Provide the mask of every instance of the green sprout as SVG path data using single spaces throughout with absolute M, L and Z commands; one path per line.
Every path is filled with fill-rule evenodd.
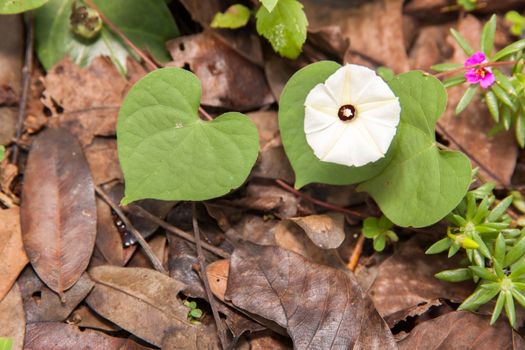
M 200 324 L 200 319 L 201 319 L 203 315 L 203 311 L 201 309 L 197 308 L 197 304 L 195 301 L 191 301 L 185 300 L 183 303 L 183 305 L 190 308 L 190 310 L 188 313 L 188 321 L 193 324 L 198 325 L 196 324 Z
M 457 0 L 457 4 L 462 7 L 465 11 L 472 11 L 476 9 L 477 5 L 477 0 Z
M 390 229 L 393 227 L 393 223 L 389 219 L 384 216 L 380 218 L 371 217 L 364 220 L 362 230 L 363 234 L 366 238 L 373 239 L 373 244 L 374 250 L 379 252 L 383 251 L 386 245 L 387 241 L 396 242 L 398 241 L 398 236 Z

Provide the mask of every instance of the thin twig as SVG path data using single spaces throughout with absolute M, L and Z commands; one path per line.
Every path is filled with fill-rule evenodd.
M 107 194 L 97 185 L 95 185 L 95 190 L 98 195 L 108 204 L 119 217 L 126 226 L 128 230 L 133 236 L 137 241 L 144 251 L 146 255 L 154 266 L 156 270 L 164 274 L 167 274 L 167 272 L 164 268 L 161 262 L 155 254 L 149 245 L 140 233 L 132 224 L 125 214 L 122 211 L 117 204 L 115 204 Z
M 196 214 L 196 206 L 195 202 L 192 202 L 192 220 L 198 261 L 200 266 L 199 273 L 203 281 L 208 299 L 216 325 L 218 333 L 223 349 L 227 349 L 227 343 L 223 326 L 222 322 L 218 313 L 216 304 L 217 302 L 211 290 L 207 276 L 206 269 L 206 263 L 201 244 L 200 233 L 198 222 Z
M 204 116 L 206 120 L 210 121 L 214 119 L 200 106 L 199 107 L 199 112 Z
M 348 269 L 352 271 L 353 272 L 356 268 L 358 264 L 363 248 L 363 247 L 365 240 L 365 236 L 361 233 L 357 241 L 351 256 L 348 264 L 347 265 Z
M 321 200 L 316 199 L 309 195 L 299 191 L 294 188 L 281 179 L 276 179 L 275 182 L 281 187 L 287 191 L 299 196 L 308 201 L 321 207 L 338 212 L 349 215 L 359 218 L 367 218 L 369 215 L 356 211 L 345 208 L 328 203 Z
M 519 62 L 517 61 L 500 61 L 498 62 L 489 62 L 483 63 L 467 66 L 462 67 L 448 71 L 437 73 L 433 75 L 433 76 L 437 78 L 441 78 L 445 76 L 451 75 L 467 70 L 475 68 L 492 67 L 502 66 L 513 65 Z
M 170 224 L 147 211 L 141 207 L 136 205 L 130 204 L 127 210 L 133 212 L 133 214 L 138 215 L 145 219 L 150 221 L 163 228 L 170 233 L 178 236 L 184 239 L 193 243 L 196 243 L 194 236 L 187 232 Z M 213 253 L 218 256 L 224 258 L 228 258 L 231 256 L 227 252 L 219 248 L 205 242 L 201 241 L 202 247 Z
M 27 103 L 29 95 L 33 65 L 34 30 L 34 23 L 32 14 L 28 12 L 28 20 L 26 40 L 26 45 L 24 65 L 22 71 L 22 94 L 19 102 L 15 138 L 13 144 L 12 163 L 16 165 L 18 160 L 19 152 L 19 142 L 23 132 L 24 118 L 26 113 Z

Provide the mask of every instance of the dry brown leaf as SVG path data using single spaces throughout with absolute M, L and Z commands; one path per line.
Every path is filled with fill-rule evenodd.
M 147 242 L 155 255 L 163 264 L 166 269 L 167 266 L 167 258 L 168 252 L 167 243 L 167 239 L 165 235 L 158 234 Z M 142 248 L 139 247 L 126 266 L 133 267 L 138 267 L 154 269 L 154 267 Z
M 269 349 L 276 350 L 289 350 L 293 349 L 293 346 L 289 340 L 289 339 L 279 336 L 272 332 L 267 331 L 259 333 L 251 337 L 249 341 L 251 350 L 265 350 Z
M 169 255 L 168 264 L 170 276 L 176 280 L 184 283 L 183 293 L 187 296 L 195 298 L 207 299 L 206 291 L 199 275 L 193 267 L 198 266 L 199 263 L 195 249 L 195 245 L 179 238 L 174 236 L 168 236 L 169 248 Z
M 95 184 L 100 185 L 116 180 L 123 180 L 123 175 L 119 165 L 116 140 L 107 138 L 95 138 L 91 144 L 84 148 L 85 154 L 90 167 Z
M 229 259 L 222 259 L 224 260 L 219 260 L 207 265 L 206 269 L 206 273 L 212 293 L 221 300 L 225 301 L 225 295 L 227 287 L 229 268 Z
M 0 17 L 0 32 L 3 33 L 3 38 L 0 44 L 0 105 L 13 105 L 18 103 L 19 96 L 21 88 L 21 76 L 23 61 L 24 44 L 23 31 L 23 16 L 15 15 L 8 16 L 4 15 Z M 0 132 L 0 140 L 2 140 L 4 135 Z M 1 115 L 4 108 L 1 108 L 0 113 Z
M 502 350 L 525 349 L 525 343 L 519 334 L 513 331 L 508 324 L 507 320 L 501 318 L 493 327 L 489 323 L 489 317 L 476 314 L 464 311 L 454 311 L 428 321 L 421 323 L 412 330 L 409 335 L 398 343 L 399 349 L 404 350 L 423 349 L 427 350 L 450 349 Z
M 188 67 L 202 82 L 202 104 L 209 106 L 238 110 L 249 110 L 273 103 L 275 101 L 269 89 L 262 69 L 240 55 L 209 32 L 181 37 L 168 42 L 167 46 L 174 60 L 170 65 L 180 67 Z
M 430 71 L 430 67 L 435 64 L 441 63 L 448 59 L 453 54 L 453 48 L 447 41 L 450 25 L 436 25 L 434 26 L 428 26 L 421 28 L 417 37 L 410 51 L 410 65 L 411 69 L 418 69 L 426 71 Z
M 36 138 L 29 154 L 24 180 L 21 211 L 21 225 L 25 249 L 35 270 L 48 287 L 58 293 L 62 293 L 74 285 L 88 265 L 94 247 L 96 234 L 96 208 L 94 187 L 88 165 L 78 142 L 70 133 L 63 129 L 47 129 Z
M 96 201 L 97 211 L 97 225 L 96 248 L 108 264 L 118 266 L 123 266 L 126 262 L 122 238 L 115 224 L 111 209 L 107 203 L 101 199 L 97 197 Z
M 500 133 L 493 137 L 488 137 L 487 134 L 494 124 L 485 104 L 480 101 L 479 96 L 474 99 L 466 110 L 460 115 L 456 117 L 454 111 L 467 86 L 462 85 L 448 89 L 448 104 L 445 114 L 438 122 L 470 155 L 494 173 L 505 182 L 509 183 L 515 167 L 517 155 L 517 148 L 513 132 Z M 479 41 L 482 24 L 472 14 L 460 19 L 457 29 L 471 45 L 475 49 L 479 48 Z M 464 62 L 467 57 L 450 36 L 448 40 L 454 47 L 454 54 L 451 62 Z M 489 179 L 499 182 L 481 169 L 480 173 Z M 451 148 L 457 148 L 452 142 Z
M 17 278 L 20 273 L 29 261 L 23 246 L 22 237 L 20 226 L 20 215 L 18 206 L 10 209 L 0 210 L 0 255 L 2 258 L 2 263 L 0 263 L 0 301 L 4 298 L 11 289 Z
M 109 336 L 104 333 L 91 330 L 81 330 L 76 326 L 55 322 L 49 322 L 45 323 L 37 323 L 28 325 L 24 350 L 65 350 L 78 349 L 101 350 L 143 350 L 150 349 L 129 339 Z
M 336 213 L 327 213 L 329 214 L 313 215 L 303 217 L 291 218 L 290 220 L 294 222 L 301 227 L 314 244 L 323 249 L 335 249 L 341 245 L 345 238 L 344 223 L 345 218 L 342 214 Z
M 355 280 L 339 270 L 312 263 L 297 254 L 280 248 L 246 243 L 235 250 L 231 258 L 226 299 L 231 300 L 234 305 L 244 310 L 273 321 L 286 328 L 293 341 L 296 349 L 362 348 L 373 349 L 396 349 L 395 342 L 389 329 L 374 308 L 372 302 L 360 288 Z
M 456 268 L 460 265 L 458 259 L 448 259 L 445 254 L 435 255 L 425 255 L 425 251 L 433 242 L 431 237 L 418 234 L 417 236 L 402 244 L 399 250 L 381 264 L 374 282 L 368 292 L 378 311 L 388 322 L 390 326 L 412 314 L 414 307 L 426 305 L 426 310 L 434 305 L 443 303 L 438 299 L 445 299 L 455 302 L 461 302 L 473 291 L 473 284 L 468 282 L 460 283 L 450 283 L 441 281 L 434 277 L 436 273 L 446 269 Z M 423 308 L 419 308 L 420 312 L 427 311 Z
M 0 337 L 12 339 L 14 343 L 12 350 L 22 350 L 24 342 L 24 332 L 26 324 L 22 298 L 18 285 L 16 283 L 10 291 L 0 303 Z
M 402 10 L 403 0 L 383 0 L 357 1 L 363 5 L 357 6 L 348 5 L 348 1 L 334 2 L 323 2 L 314 0 L 303 1 L 309 22 L 309 31 L 316 31 L 324 27 L 337 25 L 341 27 L 342 35 L 350 41 L 350 47 L 345 58 L 346 62 L 368 65 L 382 65 L 387 66 L 398 72 L 405 72 L 408 68 L 408 61 L 404 44 Z
M 64 321 L 71 313 L 85 298 L 94 286 L 88 275 L 84 273 L 74 286 L 65 292 L 62 299 L 54 292 L 45 286 L 43 282 L 37 276 L 32 268 L 28 267 L 21 275 L 18 282 L 24 303 L 24 308 L 27 322 L 31 323 L 51 321 Z
M 193 339 L 194 331 L 187 320 L 188 308 L 183 305 L 176 295 L 184 288 L 183 284 L 154 270 L 139 268 L 126 268 L 111 266 L 100 266 L 90 270 L 90 276 L 96 283 L 95 287 L 86 300 L 90 307 L 105 318 L 138 337 L 156 346 L 161 346 L 166 332 L 172 329 L 177 329 L 181 334 Z
M 82 68 L 75 64 L 71 60 L 66 58 L 54 66 L 48 73 L 44 80 L 45 90 L 44 104 L 50 109 L 61 125 L 67 128 L 78 137 L 80 142 L 84 145 L 90 144 L 95 136 L 111 136 L 115 134 L 115 130 L 118 111 L 125 93 L 129 86 L 128 82 L 121 76 L 109 58 L 97 57 L 88 68 Z
M 120 330 L 120 328 L 109 321 L 103 318 L 94 312 L 88 307 L 84 305 L 80 305 L 68 318 L 66 322 L 69 324 L 79 327 L 105 331 L 110 332 L 115 332 Z

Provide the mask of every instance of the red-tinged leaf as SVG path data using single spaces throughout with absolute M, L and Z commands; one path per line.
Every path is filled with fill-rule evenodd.
M 20 227 L 20 221 L 19 208 L 15 207 L 10 209 L 0 210 L 0 253 L 3 263 L 0 263 L 0 301 L 4 298 L 11 289 L 21 271 L 28 262 L 28 259 L 23 246 L 22 237 Z
M 88 265 L 94 247 L 96 232 L 96 211 L 94 187 L 89 168 L 78 142 L 70 133 L 62 129 L 51 128 L 41 133 L 34 142 L 30 152 L 24 178 L 21 211 L 21 225 L 25 249 L 36 272 L 49 288 L 60 294 L 74 285 Z
M 273 321 L 286 328 L 294 343 L 294 349 L 355 349 L 359 348 L 374 349 L 396 349 L 392 334 L 375 309 L 372 302 L 361 289 L 354 279 L 342 271 L 325 266 L 312 263 L 299 255 L 283 249 L 271 246 L 263 246 L 247 243 L 234 251 L 231 260 L 226 296 L 235 306 Z
M 89 306 L 99 314 L 127 331 L 148 342 L 157 346 L 161 346 L 166 332 L 171 329 L 178 328 L 183 335 L 188 338 L 188 343 L 194 343 L 195 331 L 187 320 L 188 308 L 183 305 L 176 295 L 184 288 L 183 284 L 154 270 L 139 268 L 126 268 L 111 266 L 100 266 L 90 270 L 90 276 L 96 283 L 95 287 L 86 300 Z
M 12 350 L 22 350 L 24 341 L 24 330 L 26 324 L 22 299 L 18 285 L 16 283 L 5 297 L 0 303 L 0 337 L 5 338 L 12 339 L 14 343 Z
M 31 324 L 27 326 L 24 349 L 29 350 L 65 350 L 78 349 L 101 350 L 143 350 L 150 349 L 129 339 L 109 336 L 104 333 L 91 330 L 85 330 L 81 331 L 78 327 L 62 323 L 51 322 L 39 323 Z

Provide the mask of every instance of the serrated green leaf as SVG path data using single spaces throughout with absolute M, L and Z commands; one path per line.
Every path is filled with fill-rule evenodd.
M 361 182 L 374 176 L 383 170 L 391 158 L 390 150 L 383 159 L 362 167 L 350 167 L 333 163 L 323 162 L 318 159 L 307 142 L 304 130 L 304 119 L 305 115 L 304 102 L 309 92 L 318 84 L 323 82 L 341 66 L 337 63 L 329 61 L 323 61 L 306 66 L 295 73 L 286 85 L 281 95 L 279 106 L 279 126 L 283 145 L 296 176 L 295 187 L 300 188 L 310 183 L 315 182 L 336 185 L 346 185 Z
M 13 346 L 14 342 L 12 339 L 0 337 L 0 350 L 11 350 Z
M 32 10 L 41 6 L 50 0 L 0 0 L 0 14 L 15 14 L 22 13 L 27 11 Z
M 451 29 L 451 33 L 453 37 L 458 44 L 460 46 L 467 56 L 471 56 L 474 54 L 474 50 L 472 48 L 461 35 L 461 34 L 454 29 Z
M 483 28 L 480 44 L 481 51 L 485 53 L 488 58 L 491 55 L 493 47 L 496 28 L 496 16 L 495 14 L 491 16 L 490 21 L 487 21 Z
M 500 315 L 504 305 L 505 305 L 505 293 L 500 293 L 496 302 L 492 315 L 490 322 L 491 326 L 492 325 L 496 322 Z
M 227 28 L 234 29 L 238 28 L 243 27 L 247 24 L 250 18 L 251 14 L 251 10 L 247 7 L 241 4 L 236 4 L 231 6 L 223 13 L 217 13 L 214 17 L 211 23 L 211 28 Z
M 496 123 L 499 122 L 499 110 L 498 101 L 494 93 L 490 91 L 489 91 L 485 93 L 485 101 L 488 109 L 493 119 Z
M 431 69 L 438 72 L 445 72 L 463 67 L 464 66 L 460 63 L 443 63 L 441 64 L 432 65 L 431 68 Z
M 268 40 L 271 44 L 274 50 L 282 56 L 292 59 L 297 58 L 301 52 L 303 44 L 306 40 L 308 22 L 301 3 L 296 0 L 279 0 L 271 12 L 264 6 L 260 7 L 256 14 L 256 26 L 257 32 Z
M 493 61 L 498 61 L 516 52 L 523 50 L 525 47 L 525 39 L 521 39 L 521 40 L 515 42 L 507 46 L 501 50 L 496 53 L 493 58 Z
M 73 0 L 52 0 L 35 11 L 35 37 L 37 54 L 45 69 L 48 70 L 65 56 L 69 56 L 76 63 L 82 66 L 88 65 L 94 58 L 102 55 L 109 56 L 121 72 L 125 72 L 126 59 L 129 54 L 128 48 L 123 44 L 118 36 L 113 34 L 105 25 L 97 37 L 91 40 L 81 39 L 70 30 L 70 17 Z M 170 57 L 165 48 L 165 41 L 178 36 L 179 32 L 169 9 L 163 0 L 151 0 L 147 1 L 139 0 L 93 0 L 105 16 L 111 20 L 131 41 L 139 47 L 148 51 L 158 60 L 162 62 L 168 61 Z
M 441 280 L 449 282 L 460 282 L 472 279 L 472 273 L 470 269 L 466 268 L 460 268 L 456 269 L 450 270 L 445 270 L 435 274 L 435 277 Z
M 440 81 L 433 77 L 427 76 L 420 72 L 414 71 L 399 75 L 388 83 L 400 101 L 402 112 L 396 137 L 390 151 L 393 155 L 390 163 L 379 175 L 359 185 L 358 190 L 368 192 L 375 200 L 384 214 L 396 225 L 420 227 L 428 226 L 442 219 L 458 205 L 467 191 L 471 180 L 471 168 L 469 159 L 460 152 L 440 151 L 435 144 L 435 124 L 444 111 L 446 104 L 446 92 Z
M 119 112 L 117 127 L 117 135 L 119 159 L 125 178 L 125 197 L 122 203 L 126 203 L 145 198 L 152 198 L 164 200 L 203 200 L 221 196 L 238 187 L 245 181 L 258 155 L 258 133 L 254 124 L 245 116 L 239 113 L 226 113 L 210 122 L 199 120 L 198 111 L 201 95 L 201 86 L 197 77 L 190 72 L 177 68 L 164 68 L 152 72 L 135 84 L 126 97 Z
M 470 85 L 466 90 L 462 97 L 458 103 L 455 110 L 455 114 L 458 115 L 470 104 L 473 98 L 478 90 L 479 86 L 477 85 Z
M 444 238 L 436 242 L 425 251 L 425 254 L 429 255 L 432 254 L 437 254 L 449 249 L 452 243 L 451 239 L 447 237 Z
M 464 75 L 458 75 L 460 76 L 456 76 L 448 78 L 443 81 L 443 84 L 445 88 L 449 88 L 451 87 L 460 85 L 466 82 L 466 79 Z
M 265 8 L 266 8 L 268 12 L 272 12 L 275 7 L 277 4 L 279 0 L 260 0 L 260 1 Z

